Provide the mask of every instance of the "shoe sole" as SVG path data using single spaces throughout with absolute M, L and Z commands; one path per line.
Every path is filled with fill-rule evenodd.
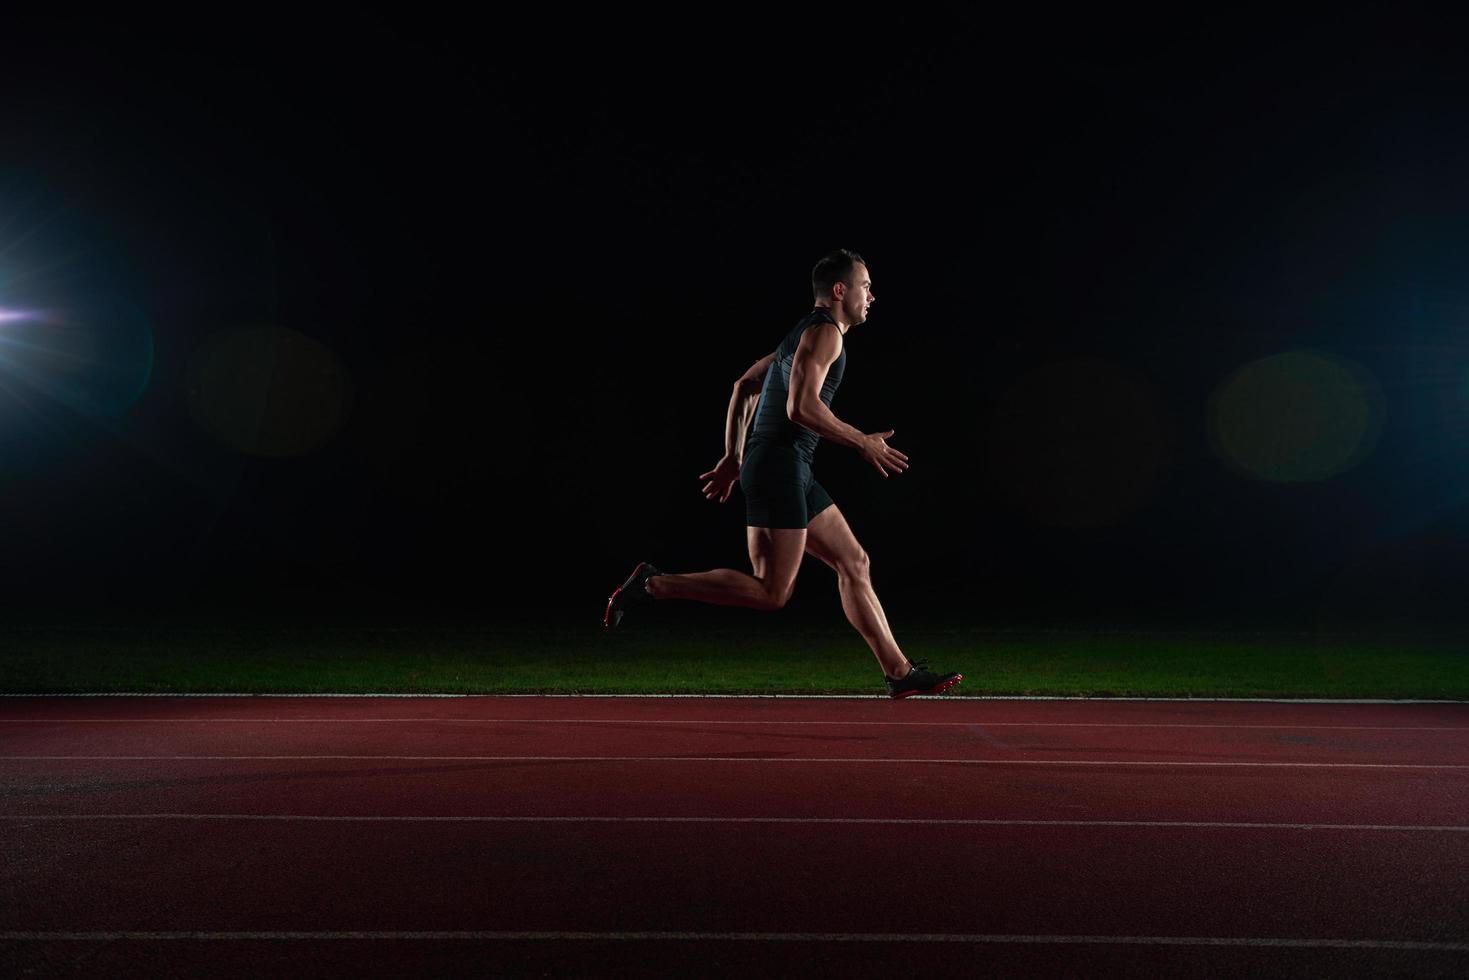
M 959 674 L 951 679 L 942 681 L 937 685 L 928 689 L 918 689 L 889 695 L 893 699 L 902 699 L 917 695 L 939 694 L 956 685 L 963 680 L 963 675 Z
M 623 610 L 614 608 L 618 596 L 636 581 L 643 569 L 647 566 L 648 562 L 640 562 L 625 582 L 609 597 L 604 618 L 604 628 L 616 628 L 620 623 L 624 614 Z

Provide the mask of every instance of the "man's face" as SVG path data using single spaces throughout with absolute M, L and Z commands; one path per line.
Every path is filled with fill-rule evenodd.
M 854 325 L 865 322 L 868 310 L 875 300 L 870 275 L 864 263 L 855 263 L 848 280 L 834 288 L 841 293 L 838 301 L 847 322 Z

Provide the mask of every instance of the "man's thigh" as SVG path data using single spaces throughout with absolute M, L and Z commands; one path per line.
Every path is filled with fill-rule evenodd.
M 773 592 L 788 594 L 792 588 L 805 550 L 808 536 L 808 529 L 771 528 L 747 526 L 747 542 L 754 576 L 768 583 Z
M 833 504 L 820 512 L 811 522 L 807 529 L 805 550 L 838 571 L 859 565 L 866 557 L 865 553 L 837 505 Z

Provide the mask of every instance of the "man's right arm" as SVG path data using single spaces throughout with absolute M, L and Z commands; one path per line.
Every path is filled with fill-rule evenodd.
M 786 413 L 792 422 L 814 432 L 819 436 L 855 449 L 886 478 L 889 470 L 900 473 L 908 467 L 907 456 L 886 445 L 885 439 L 892 431 L 867 434 L 840 420 L 820 398 L 820 393 L 829 370 L 841 353 L 842 337 L 836 325 L 824 324 L 807 329 L 803 334 L 793 357 Z

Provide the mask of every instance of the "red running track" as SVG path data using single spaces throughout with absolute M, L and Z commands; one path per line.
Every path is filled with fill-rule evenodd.
M 974 974 L 992 976 L 1464 976 L 1469 963 L 1469 706 L 1218 703 L 654 699 L 0 698 L 0 964 L 12 975 L 252 976 L 267 973 L 570 975 Z

